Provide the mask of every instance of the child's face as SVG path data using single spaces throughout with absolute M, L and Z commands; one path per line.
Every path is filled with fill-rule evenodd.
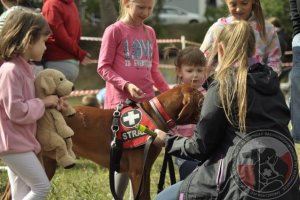
M 198 88 L 200 88 L 203 84 L 205 81 L 207 77 L 207 67 L 205 66 L 192 66 L 183 64 L 181 67 L 182 68 L 177 68 L 177 76 L 181 79 L 182 83 L 193 83 L 194 86 Z
M 226 2 L 228 9 L 230 13 L 234 18 L 236 20 L 247 20 L 250 18 L 253 6 L 256 0 L 226 0 Z
M 46 48 L 45 42 L 47 41 L 48 36 L 41 36 L 39 40 L 38 41 L 34 43 L 29 45 L 26 54 L 27 59 L 31 59 L 35 61 L 41 61 L 43 55 Z
M 153 8 L 154 4 L 154 0 L 128 0 L 128 1 L 126 5 L 126 9 L 128 9 L 128 13 L 130 21 L 131 24 L 137 26 L 143 24 L 143 23 L 152 13 Z

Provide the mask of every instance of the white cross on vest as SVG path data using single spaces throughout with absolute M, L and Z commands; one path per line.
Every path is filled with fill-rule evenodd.
M 123 121 L 126 122 L 128 122 L 130 126 L 132 126 L 136 124 L 135 120 L 140 118 L 140 117 L 139 113 L 136 113 L 135 115 L 134 111 L 129 111 L 127 116 L 123 117 Z

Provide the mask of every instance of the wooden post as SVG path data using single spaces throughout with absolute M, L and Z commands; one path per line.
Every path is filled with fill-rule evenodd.
M 181 47 L 183 50 L 186 46 L 186 43 L 185 36 L 182 35 L 181 38 Z

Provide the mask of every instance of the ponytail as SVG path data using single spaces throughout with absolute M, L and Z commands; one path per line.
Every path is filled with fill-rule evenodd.
M 222 58 L 219 62 L 215 76 L 215 78 L 219 83 L 220 88 L 219 93 L 222 105 L 224 109 L 226 117 L 231 124 L 237 124 L 241 132 L 246 132 L 246 122 L 245 124 L 247 105 L 247 94 L 246 90 L 247 86 L 248 58 L 252 56 L 255 51 L 255 36 L 253 31 L 251 27 L 247 21 L 241 20 L 243 21 L 236 22 L 232 24 L 226 25 L 220 34 L 217 41 L 214 45 L 214 50 L 216 51 L 218 43 L 222 43 L 224 47 L 224 54 Z M 231 109 L 235 100 L 237 102 L 238 112 L 234 113 L 236 111 Z M 239 116 L 236 123 L 236 113 Z M 215 54 L 211 55 L 214 56 Z

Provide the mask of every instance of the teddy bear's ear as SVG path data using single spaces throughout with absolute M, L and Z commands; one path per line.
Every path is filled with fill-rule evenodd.
M 53 81 L 53 77 L 42 77 L 41 80 L 41 87 L 43 90 L 45 95 L 50 95 L 55 93 L 55 88 L 56 90 L 54 79 Z

